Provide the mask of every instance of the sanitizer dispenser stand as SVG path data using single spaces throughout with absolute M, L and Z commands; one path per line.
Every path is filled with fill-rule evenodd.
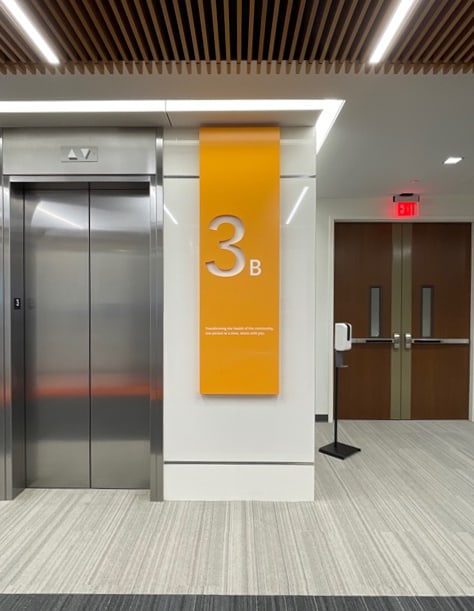
M 347 367 L 344 363 L 344 352 L 350 350 L 352 345 L 352 326 L 348 323 L 335 323 L 335 366 L 334 389 L 334 442 L 320 448 L 319 452 L 341 459 L 344 459 L 361 450 L 359 448 L 344 444 L 338 441 L 338 396 L 339 374 L 339 369 Z

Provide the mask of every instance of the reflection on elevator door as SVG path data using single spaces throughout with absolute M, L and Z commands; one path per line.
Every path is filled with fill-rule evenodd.
M 130 184 L 119 189 L 93 184 L 74 188 L 42 188 L 38 185 L 25 191 L 25 327 L 26 461 L 27 485 L 37 487 L 149 488 L 149 257 L 150 209 L 148 189 Z

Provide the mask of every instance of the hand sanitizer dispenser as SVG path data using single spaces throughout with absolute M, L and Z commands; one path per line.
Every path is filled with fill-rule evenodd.
M 334 346 L 336 351 L 347 351 L 351 349 L 352 343 L 352 325 L 349 323 L 335 323 L 335 335 Z
M 341 459 L 344 459 L 360 451 L 359 448 L 342 443 L 338 441 L 338 396 L 339 370 L 347 367 L 344 363 L 344 352 L 350 350 L 352 345 L 352 325 L 349 323 L 336 323 L 334 341 L 335 354 L 334 363 L 335 367 L 334 388 L 333 400 L 334 426 L 334 441 L 320 448 L 319 451 L 324 454 Z

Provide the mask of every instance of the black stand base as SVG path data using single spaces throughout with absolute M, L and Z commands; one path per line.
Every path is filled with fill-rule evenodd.
M 335 366 L 334 400 L 334 442 L 320 448 L 319 451 L 324 454 L 338 458 L 343 460 L 361 450 L 358 448 L 338 442 L 338 393 L 339 369 L 345 367 L 343 360 L 343 351 L 336 351 Z
M 344 460 L 346 458 L 360 451 L 360 448 L 353 447 L 339 442 L 334 442 L 320 448 L 319 452 Z

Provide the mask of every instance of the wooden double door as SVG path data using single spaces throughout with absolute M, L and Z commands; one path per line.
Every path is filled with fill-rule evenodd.
M 469 375 L 471 225 L 466 223 L 336 223 L 335 231 L 335 322 L 350 322 L 353 327 L 353 348 L 345 354 L 346 369 L 342 370 L 339 379 L 339 417 L 349 419 L 467 419 L 469 410 Z

